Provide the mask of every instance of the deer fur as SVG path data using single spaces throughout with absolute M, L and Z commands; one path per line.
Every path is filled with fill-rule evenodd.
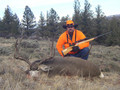
M 42 60 L 38 60 L 32 63 L 30 67 L 31 70 L 39 70 L 45 73 L 47 73 L 48 76 L 62 75 L 71 76 L 78 76 L 87 77 L 91 77 L 100 76 L 101 72 L 98 66 L 97 66 L 91 62 L 89 61 L 84 60 L 80 58 L 74 57 L 65 57 L 65 58 L 58 56 L 59 57 L 54 57 L 49 60 L 46 60 L 42 62 L 40 61 Z

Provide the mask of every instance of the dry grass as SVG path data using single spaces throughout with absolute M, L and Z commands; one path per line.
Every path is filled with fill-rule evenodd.
M 28 69 L 28 65 L 22 61 L 16 60 L 13 57 L 14 50 L 13 46 L 15 41 L 14 39 L 4 39 L 0 38 L 0 45 L 7 48 L 10 47 L 12 53 L 11 53 L 8 55 L 0 55 L 0 90 L 120 90 L 120 57 L 119 55 L 120 51 L 120 47 L 118 46 L 113 47 L 97 46 L 93 46 L 93 47 L 90 54 L 89 59 L 91 61 L 94 63 L 98 64 L 103 69 L 105 76 L 106 77 L 102 79 L 98 78 L 92 78 L 94 79 L 80 77 L 74 76 L 75 77 L 65 76 L 57 76 L 49 78 L 45 75 L 43 74 L 39 76 L 40 77 L 36 79 L 38 80 L 28 79 L 23 71 Z M 47 57 L 46 54 L 49 54 L 50 48 L 50 42 L 48 41 L 37 41 L 38 46 L 39 44 L 39 46 L 33 49 L 32 47 L 24 49 L 22 47 L 21 50 L 23 50 L 25 52 L 29 53 L 28 55 L 31 61 L 33 61 L 37 59 L 45 58 Z M 28 42 L 31 42 L 31 46 L 32 46 L 32 42 L 36 42 L 36 41 L 31 40 Z M 56 50 L 56 55 L 60 55 L 57 52 Z

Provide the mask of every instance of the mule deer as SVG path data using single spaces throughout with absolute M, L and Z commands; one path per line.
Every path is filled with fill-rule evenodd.
M 23 60 L 24 61 L 30 66 L 28 70 L 27 69 L 27 74 L 28 72 L 31 76 L 35 77 L 33 76 L 36 76 L 39 71 L 46 73 L 47 73 L 48 76 L 62 75 L 75 76 L 91 77 L 99 76 L 103 77 L 103 75 L 100 70 L 98 66 L 94 65 L 92 62 L 88 61 L 75 57 L 65 57 L 65 58 L 58 56 L 54 57 L 56 56 L 52 56 L 46 59 L 42 60 L 37 60 L 31 63 L 29 60 L 30 59 L 26 59 L 20 56 L 19 51 L 18 42 L 18 38 L 15 44 L 15 52 L 14 57 L 17 59 Z M 20 41 L 21 43 L 21 40 Z

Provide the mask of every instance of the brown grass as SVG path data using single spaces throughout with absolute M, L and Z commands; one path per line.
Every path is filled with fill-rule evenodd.
M 37 80 L 29 79 L 26 76 L 24 72 L 24 70 L 27 70 L 28 66 L 27 64 L 22 61 L 16 60 L 13 57 L 14 50 L 13 46 L 15 41 L 14 39 L 4 39 L 0 38 L 1 41 L 0 44 L 7 48 L 7 47 L 11 47 L 13 53 L 12 53 L 8 56 L 4 55 L 0 55 L 0 90 L 120 90 L 120 57 L 119 55 L 120 51 L 120 47 L 118 46 L 111 47 L 99 46 L 93 46 L 90 53 L 89 60 L 97 64 L 102 68 L 104 72 L 105 78 L 102 79 L 98 78 L 92 78 L 94 79 L 80 77 L 74 76 L 75 77 L 65 76 L 57 76 L 49 78 L 45 75 L 43 74 L 38 77 Z M 50 42 L 48 41 L 39 41 L 36 43 L 39 43 L 39 47 L 38 47 L 34 49 L 28 48 L 27 52 L 25 49 L 24 51 L 29 53 L 30 57 L 30 61 L 33 61 L 37 59 L 46 58 L 46 56 L 50 56 L 45 54 L 49 54 L 49 51 Z M 30 54 L 29 49 L 33 50 L 33 53 L 31 53 Z M 59 55 L 57 51 L 56 50 L 56 55 Z M 32 42 L 34 41 L 30 40 L 32 44 Z

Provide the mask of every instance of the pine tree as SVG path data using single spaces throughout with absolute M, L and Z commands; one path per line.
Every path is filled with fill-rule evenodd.
M 101 7 L 100 6 L 99 4 L 96 8 L 96 12 L 95 25 L 96 31 L 93 31 L 97 34 L 96 35 L 104 34 L 102 33 L 107 32 L 105 26 L 106 28 L 106 20 L 103 12 L 102 11 Z M 96 40 L 99 44 L 103 44 L 105 39 L 105 37 L 102 37 Z
M 46 23 L 43 13 L 41 11 L 40 18 L 38 23 L 38 27 L 41 29 L 39 30 L 44 30 Z
M 31 32 L 29 31 L 35 28 L 36 24 L 35 18 L 33 13 L 29 7 L 30 6 L 26 6 L 25 9 L 22 21 L 23 28 L 26 30 L 27 35 L 30 35 Z
M 86 0 L 85 0 L 84 7 L 84 9 L 81 13 L 81 26 L 83 33 L 85 33 L 86 36 L 90 37 L 93 32 L 91 28 L 92 27 L 92 23 L 93 15 L 92 17 L 93 14 L 91 10 L 90 11 L 91 6 L 89 2 Z
M 2 36 L 3 27 L 2 23 L 3 25 L 1 18 L 0 19 L 0 36 Z
M 20 23 L 19 19 L 16 13 L 15 15 L 14 13 L 13 17 L 13 21 L 11 27 L 12 27 L 11 34 L 12 32 L 15 37 L 17 35 L 21 33 L 19 31 Z
M 107 36 L 107 39 L 105 39 L 107 45 L 111 46 L 112 45 L 119 45 L 120 47 L 120 19 L 116 18 L 117 17 L 112 17 L 111 20 L 108 20 L 108 25 L 107 26 L 109 31 L 113 31 L 112 32 L 111 34 Z
M 74 9 L 73 20 L 76 24 L 80 25 L 81 24 L 80 11 L 80 4 L 79 0 L 74 0 Z
M 2 21 L 0 17 L 0 33 L 2 29 Z
M 46 26 L 46 21 L 44 16 L 42 12 L 40 14 L 40 18 L 38 22 L 38 29 L 41 37 L 42 35 L 42 37 L 45 36 Z
M 13 15 L 11 11 L 9 6 L 7 6 L 7 8 L 5 10 L 4 16 L 2 22 L 3 28 L 1 29 L 3 29 L 2 33 L 7 36 L 13 36 L 14 34 L 14 37 L 17 33 L 18 35 L 19 24 L 19 20 L 16 14 Z
M 96 9 L 96 13 L 97 13 L 95 21 L 96 21 L 97 33 L 97 35 L 102 34 L 103 30 L 103 29 L 104 23 L 103 25 L 104 22 L 103 21 L 105 18 L 105 16 L 104 16 L 100 6 L 99 4 Z
M 51 9 L 47 16 L 47 28 L 48 36 L 53 37 L 51 38 L 55 37 L 56 33 L 57 35 L 58 25 L 59 17 L 56 11 L 52 8 Z
M 5 10 L 3 19 L 3 23 L 4 27 L 3 25 L 4 31 L 2 32 L 6 33 L 7 36 L 10 32 L 11 34 L 11 23 L 13 20 L 13 15 L 11 11 L 9 6 L 7 6 L 7 8 Z

